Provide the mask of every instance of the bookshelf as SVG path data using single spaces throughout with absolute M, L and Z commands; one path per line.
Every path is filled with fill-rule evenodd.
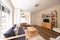
M 52 28 L 54 28 L 58 26 L 57 19 L 57 11 L 55 9 L 53 12 L 52 10 L 51 17 L 51 22 L 52 20 L 51 24 Z

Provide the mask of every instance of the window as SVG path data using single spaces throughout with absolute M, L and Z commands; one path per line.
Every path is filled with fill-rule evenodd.
M 26 23 L 26 18 L 24 13 L 21 13 L 21 23 Z
M 5 32 L 8 30 L 9 21 L 10 17 L 9 19 L 10 14 L 10 10 L 6 10 L 4 6 L 1 6 L 2 9 L 0 11 L 0 35 L 1 37 L 4 33 Z M 7 6 L 6 8 L 8 9 Z M 6 11 L 6 12 L 5 13 L 5 11 Z

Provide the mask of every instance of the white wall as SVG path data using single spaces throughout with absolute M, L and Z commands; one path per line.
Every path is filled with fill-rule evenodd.
M 31 23 L 32 25 L 36 25 L 40 24 L 41 20 L 40 17 L 41 19 L 40 15 L 41 17 L 40 13 L 31 13 Z
M 57 10 L 58 14 L 58 28 L 60 25 L 60 5 L 55 5 L 57 6 L 52 7 L 41 12 L 42 11 L 40 11 L 36 13 L 31 13 L 31 17 L 32 15 L 31 20 L 31 24 L 34 25 L 32 24 L 39 25 L 41 26 L 42 18 L 42 14 L 45 13 L 49 13 L 50 15 L 51 11 L 56 10 Z
M 27 24 L 32 24 L 30 23 L 31 19 L 31 13 L 29 12 L 24 12 L 25 14 Z

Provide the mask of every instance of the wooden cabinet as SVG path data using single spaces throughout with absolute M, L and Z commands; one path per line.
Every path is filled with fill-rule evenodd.
M 42 27 L 46 28 L 51 29 L 51 23 L 43 22 L 42 23 Z

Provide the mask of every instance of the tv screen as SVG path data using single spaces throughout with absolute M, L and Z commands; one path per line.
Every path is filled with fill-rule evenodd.
M 49 22 L 49 19 L 44 19 L 43 22 Z

